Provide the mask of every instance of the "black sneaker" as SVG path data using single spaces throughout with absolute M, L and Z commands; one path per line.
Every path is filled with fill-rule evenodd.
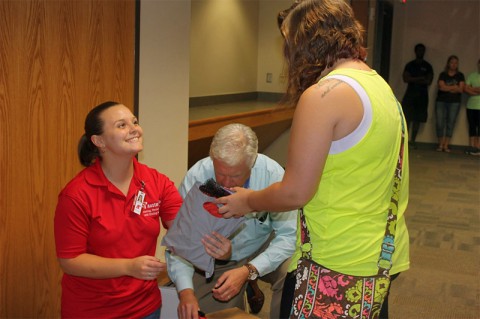
M 468 147 L 465 151 L 466 154 L 469 155 L 479 156 L 480 154 L 480 149 L 473 147 Z

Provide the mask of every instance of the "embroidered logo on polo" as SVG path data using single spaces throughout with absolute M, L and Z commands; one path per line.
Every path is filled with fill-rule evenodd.
M 141 215 L 147 217 L 158 216 L 159 214 L 160 205 L 161 201 L 150 203 L 144 201 L 142 206 L 142 210 Z

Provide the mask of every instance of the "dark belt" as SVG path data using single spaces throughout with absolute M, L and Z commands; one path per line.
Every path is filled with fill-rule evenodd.
M 217 265 L 222 266 L 227 264 L 233 261 L 231 260 L 219 260 L 215 259 L 215 265 Z M 195 267 L 194 266 L 195 272 L 204 277 L 206 277 L 205 271 L 202 270 Z M 214 273 L 210 278 L 206 278 L 206 282 L 210 282 L 214 279 L 215 275 Z

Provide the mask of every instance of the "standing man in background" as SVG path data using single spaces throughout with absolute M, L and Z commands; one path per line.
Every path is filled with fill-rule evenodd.
M 433 68 L 428 62 L 424 60 L 424 56 L 426 49 L 424 44 L 420 43 L 416 45 L 414 49 L 416 57 L 415 59 L 406 64 L 403 74 L 403 81 L 408 84 L 407 89 L 403 98 L 402 103 L 403 109 L 407 124 L 408 132 L 411 132 L 410 142 L 409 144 L 414 148 L 416 148 L 415 141 L 419 129 L 420 123 L 424 123 L 427 121 L 428 113 L 428 104 L 429 100 L 428 91 L 428 86 L 432 83 L 433 77 Z

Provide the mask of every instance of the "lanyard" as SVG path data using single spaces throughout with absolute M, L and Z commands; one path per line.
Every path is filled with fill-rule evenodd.
M 140 188 L 135 196 L 134 203 L 131 211 L 138 215 L 140 215 L 143 207 L 143 205 L 145 198 L 145 183 L 144 181 L 140 181 L 141 183 L 141 188 Z

